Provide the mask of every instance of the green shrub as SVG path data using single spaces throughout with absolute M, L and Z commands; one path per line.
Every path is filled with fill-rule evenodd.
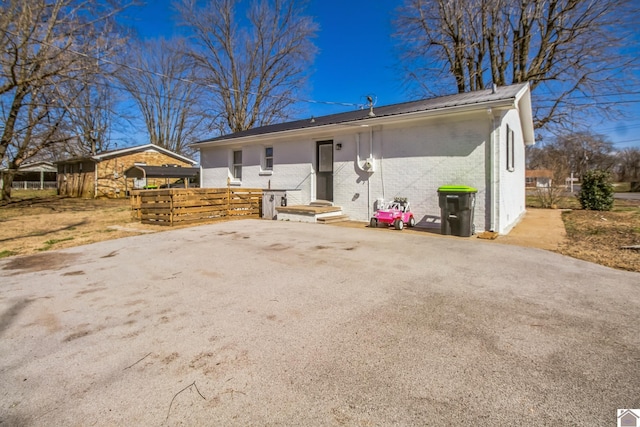
M 607 171 L 601 170 L 592 170 L 585 173 L 582 179 L 582 183 L 580 192 L 578 196 L 581 205 L 583 209 L 589 210 L 608 211 L 612 209 L 614 201 L 614 190 L 611 181 L 611 176 Z

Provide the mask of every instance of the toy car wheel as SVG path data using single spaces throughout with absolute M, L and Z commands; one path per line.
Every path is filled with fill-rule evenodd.
M 410 227 L 414 227 L 415 225 L 415 220 L 413 216 L 411 216 L 409 220 L 408 225 Z
M 378 224 L 378 222 L 376 218 L 371 218 L 370 223 L 370 228 L 377 228 Z
M 402 230 L 404 228 L 404 224 L 402 220 L 400 219 L 396 219 L 394 225 L 396 230 Z

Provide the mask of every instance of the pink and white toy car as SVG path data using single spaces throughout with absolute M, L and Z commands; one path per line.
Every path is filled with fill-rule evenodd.
M 406 224 L 410 227 L 415 227 L 415 220 L 413 214 L 410 210 L 409 202 L 404 198 L 395 198 L 393 202 L 390 203 L 382 209 L 379 209 L 370 220 L 370 227 L 375 228 L 380 224 L 393 225 L 398 230 L 402 230 Z

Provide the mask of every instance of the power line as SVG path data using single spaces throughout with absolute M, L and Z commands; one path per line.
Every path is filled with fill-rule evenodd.
M 603 102 L 597 101 L 590 103 L 572 103 L 568 101 L 562 100 L 558 101 L 549 99 L 550 100 L 536 100 L 543 103 L 547 102 L 552 103 L 569 104 L 577 106 L 581 106 L 588 107 L 586 106 L 605 105 L 633 104 L 640 103 L 640 99 L 635 100 L 615 101 L 605 101 Z
M 633 139 L 618 141 L 613 142 L 614 145 L 617 145 L 625 143 L 634 142 L 640 142 L 640 138 L 635 138 Z
M 64 51 L 72 53 L 79 56 L 109 64 L 129 69 L 133 71 L 145 73 L 182 82 L 212 89 L 220 88 L 220 85 L 202 84 L 193 80 L 180 77 L 171 76 L 151 70 L 147 70 L 103 58 L 98 57 L 71 49 L 66 49 Z M 323 101 L 308 99 L 304 99 L 289 97 L 285 97 L 274 95 L 266 95 L 267 97 L 281 99 L 287 99 L 291 101 L 315 104 L 334 105 L 354 107 L 359 108 L 361 104 L 350 103 L 334 101 Z M 55 45 L 35 38 L 31 39 L 36 43 L 63 51 L 64 50 Z M 18 38 L 18 35 L 8 30 L 3 29 L 4 32 Z M 239 93 L 242 91 L 232 88 L 225 88 L 233 93 Z M 247 91 L 247 93 L 254 96 L 258 96 L 258 93 L 251 91 Z M 143 94 L 143 92 L 137 92 Z

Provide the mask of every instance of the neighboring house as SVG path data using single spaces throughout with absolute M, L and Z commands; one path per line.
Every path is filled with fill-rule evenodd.
M 160 184 L 166 182 L 146 182 L 142 185 L 138 182 L 134 183 L 132 179 L 127 179 L 124 172 L 135 165 L 161 166 L 165 165 L 192 166 L 197 162 L 188 158 L 153 144 L 148 144 L 139 146 L 130 147 L 103 152 L 92 156 L 77 158 L 56 162 L 58 170 L 58 191 L 60 195 L 67 195 L 75 197 L 125 197 L 130 190 L 140 186 Z
M 549 170 L 526 170 L 525 175 L 525 182 L 527 188 L 547 188 L 551 187 L 552 183 L 553 172 Z
M 56 189 L 56 183 L 57 168 L 52 162 L 42 161 L 36 162 L 24 163 L 17 169 L 12 182 L 12 189 Z M 0 171 L 0 188 L 4 179 L 4 175 L 7 171 L 5 168 Z
M 517 223 L 525 211 L 525 145 L 535 144 L 530 93 L 527 83 L 485 90 L 361 110 L 266 126 L 198 142 L 193 146 L 200 150 L 202 187 L 219 187 L 227 184 L 250 187 L 295 190 L 295 201 L 304 204 L 320 199 L 331 201 L 353 220 L 368 221 L 379 199 L 391 200 L 395 197 L 408 197 L 419 226 L 441 218 L 437 190 L 441 185 L 467 185 L 478 189 L 475 211 L 475 231 L 489 230 L 506 233 Z

